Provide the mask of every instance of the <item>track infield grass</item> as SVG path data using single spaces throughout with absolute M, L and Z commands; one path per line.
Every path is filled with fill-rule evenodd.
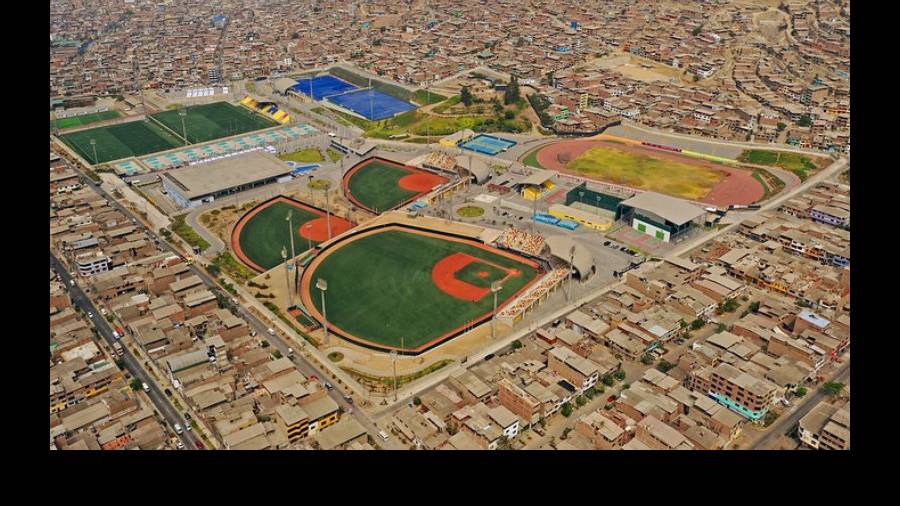
M 182 146 L 184 142 L 157 125 L 147 120 L 141 120 L 94 128 L 60 135 L 60 139 L 79 154 L 83 158 L 94 165 L 132 156 L 141 156 Z M 93 149 L 90 143 L 92 138 L 96 141 L 97 160 L 94 159 Z
M 568 170 L 614 183 L 654 191 L 692 200 L 700 199 L 707 195 L 726 175 L 722 172 L 690 164 L 661 160 L 648 156 L 597 146 L 586 151 L 566 166 Z
M 746 150 L 739 156 L 738 161 L 759 165 L 772 166 L 778 167 L 792 172 L 803 180 L 807 178 L 810 172 L 814 172 L 828 164 L 828 158 L 806 156 L 799 153 L 786 152 L 763 150 Z
M 405 348 L 413 350 L 493 311 L 493 297 L 489 294 L 475 302 L 468 302 L 451 296 L 439 288 L 432 279 L 432 270 L 437 262 L 454 253 L 462 252 L 497 265 L 518 270 L 519 274 L 508 278 L 499 294 L 498 305 L 535 279 L 538 270 L 530 265 L 473 245 L 400 230 L 388 230 L 352 240 L 331 250 L 309 276 L 309 299 L 321 313 L 321 294 L 314 284 L 319 277 L 327 280 L 326 307 L 329 325 L 375 345 L 400 346 L 402 336 Z M 501 278 L 506 275 L 503 271 L 478 262 L 471 274 L 476 277 L 478 271 L 490 271 L 494 275 L 480 280 L 488 283 L 495 276 Z

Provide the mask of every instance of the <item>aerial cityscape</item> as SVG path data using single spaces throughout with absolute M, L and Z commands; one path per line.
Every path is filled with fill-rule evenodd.
M 468 0 L 50 0 L 50 450 L 850 450 L 850 0 Z

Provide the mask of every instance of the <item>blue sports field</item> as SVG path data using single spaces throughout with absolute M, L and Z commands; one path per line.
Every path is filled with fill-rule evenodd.
M 493 156 L 517 144 L 515 141 L 484 134 L 480 134 L 465 142 L 459 145 L 462 148 L 481 153 L 487 154 Z
M 344 108 L 361 115 L 370 120 L 380 120 L 392 117 L 397 114 L 416 109 L 415 105 L 399 99 L 374 89 L 362 89 L 328 97 L 328 100 Z
M 298 84 L 294 85 L 290 89 L 303 94 L 310 96 L 310 87 L 312 84 L 312 98 L 315 100 L 320 100 L 327 97 L 357 89 L 357 87 L 344 81 L 329 75 L 315 77 L 311 79 L 307 78 L 298 80 Z

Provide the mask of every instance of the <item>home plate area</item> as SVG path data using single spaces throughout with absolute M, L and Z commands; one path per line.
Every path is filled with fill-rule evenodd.
M 432 270 L 432 279 L 438 288 L 452 297 L 472 302 L 478 301 L 490 293 L 490 285 L 495 281 L 504 281 L 510 277 L 522 275 L 518 269 L 509 269 L 465 253 L 458 252 L 447 256 L 436 263 Z

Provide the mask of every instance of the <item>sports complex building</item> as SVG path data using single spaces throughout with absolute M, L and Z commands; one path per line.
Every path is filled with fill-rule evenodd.
M 664 242 L 676 242 L 683 238 L 697 225 L 702 225 L 706 210 L 679 199 L 654 192 L 644 192 L 619 203 L 616 218 L 624 220 L 636 230 L 652 236 Z
M 253 151 L 248 153 L 224 158 L 214 161 L 173 170 L 162 175 L 161 179 L 163 187 L 171 199 L 184 208 L 190 208 L 214 201 L 215 199 L 274 182 L 281 182 L 291 178 L 292 168 L 274 156 L 263 151 Z

